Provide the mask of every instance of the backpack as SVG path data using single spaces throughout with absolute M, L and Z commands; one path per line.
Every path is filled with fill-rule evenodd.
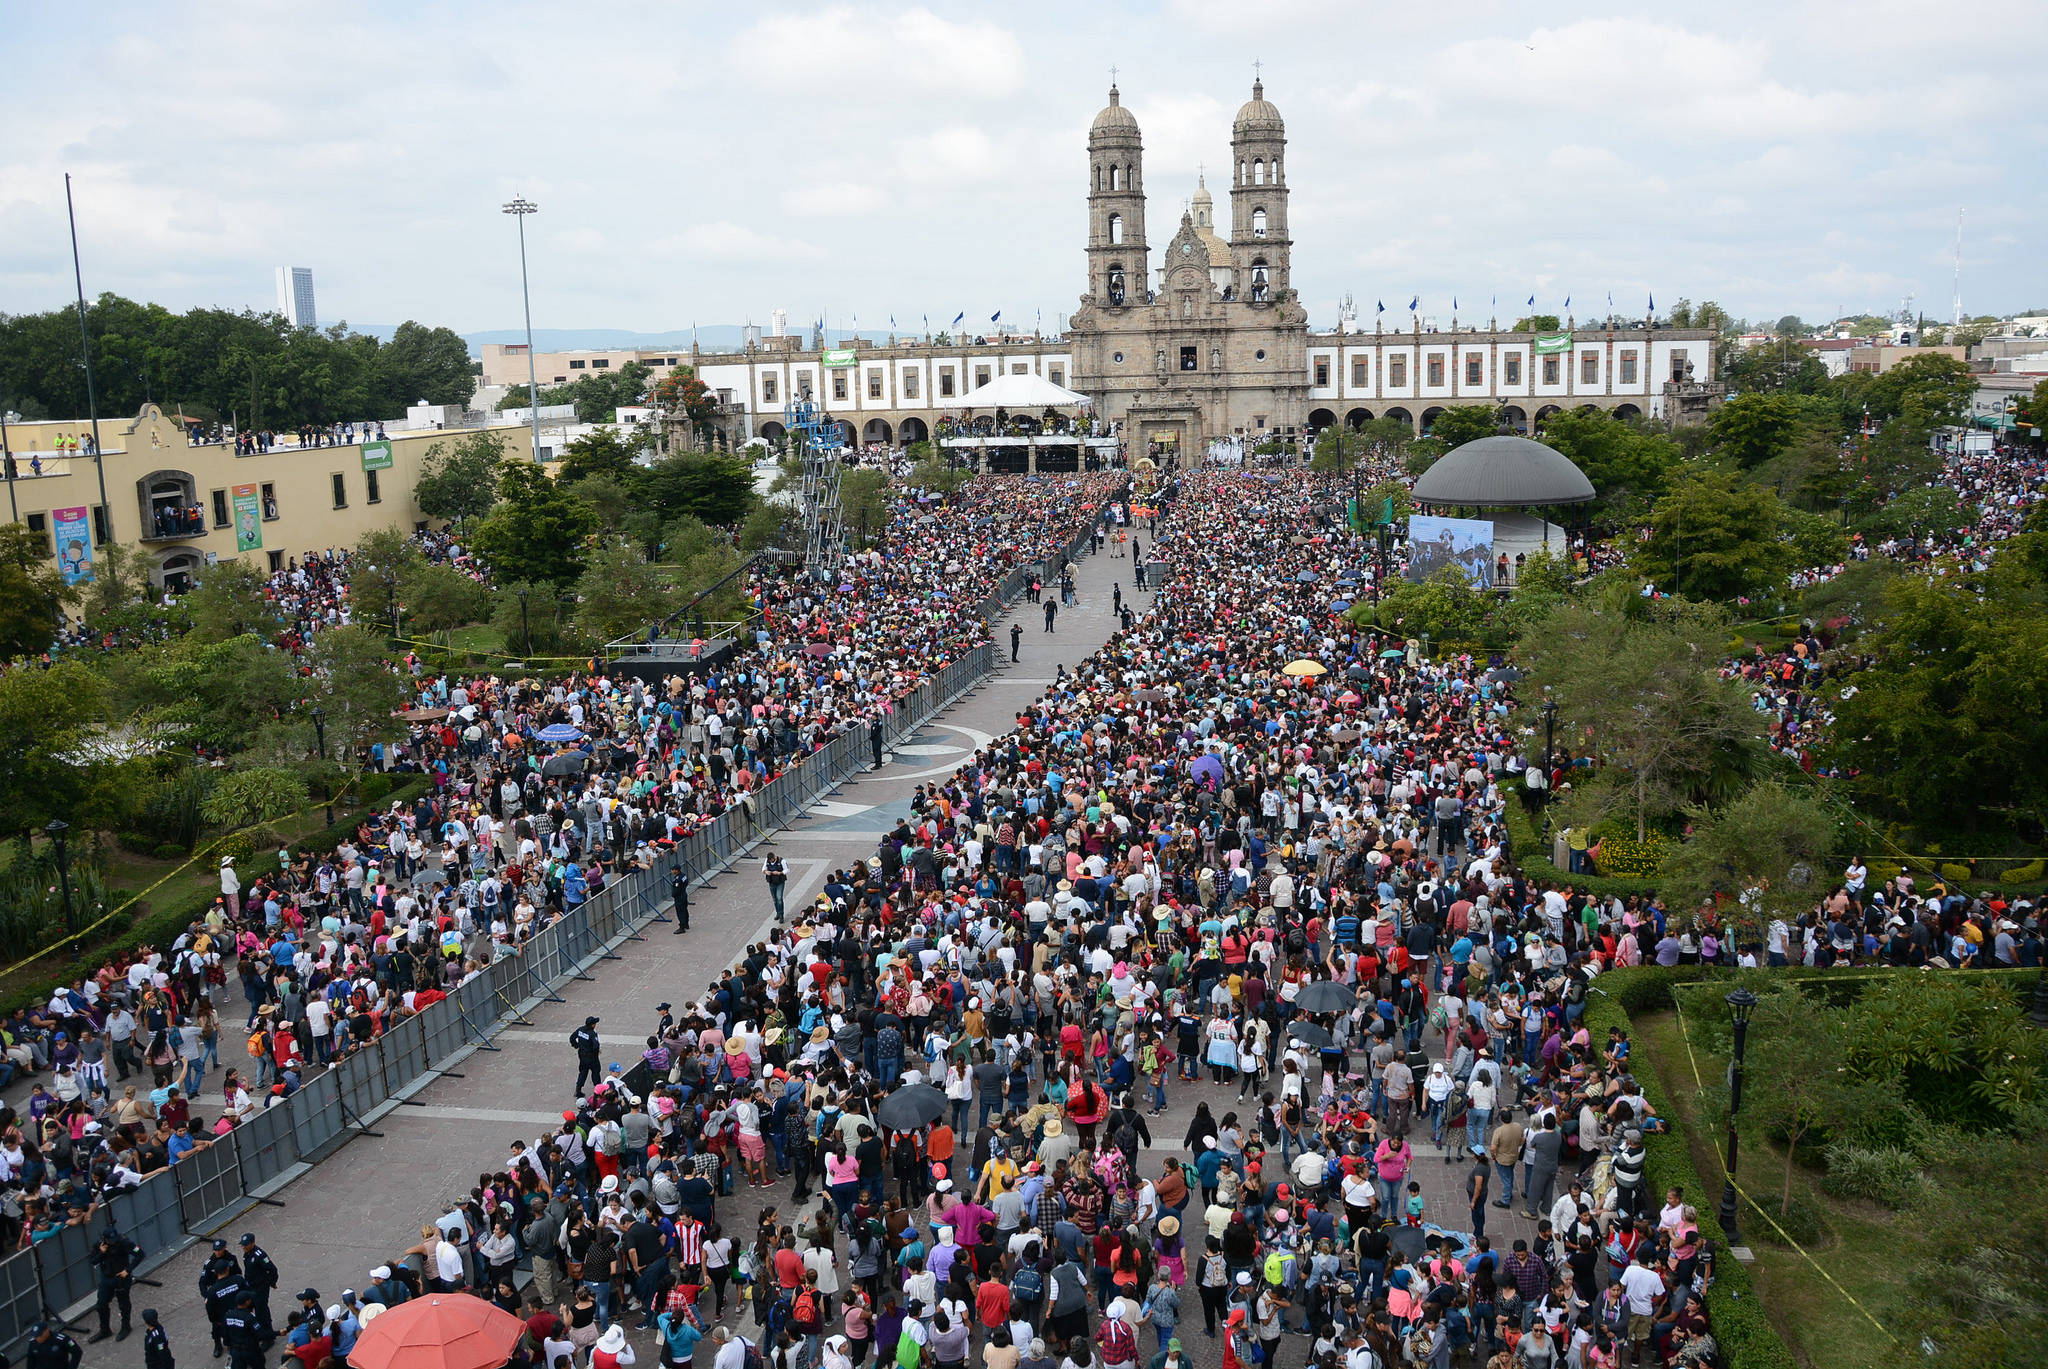
M 246 1045 L 247 1052 L 253 1058 L 261 1058 L 267 1054 L 269 1049 L 269 1037 L 267 1032 L 259 1030 L 249 1036 Z
M 759 1346 L 743 1337 L 738 1337 L 743 1348 L 743 1369 L 766 1369 L 765 1361 Z
M 816 1294 L 813 1290 L 805 1289 L 795 1300 L 792 1315 L 793 1323 L 797 1329 L 807 1334 L 816 1332 L 821 1325 Z
M 1043 1276 L 1035 1266 L 1027 1265 L 1017 1270 L 1010 1283 L 1012 1301 L 1028 1305 L 1037 1303 L 1044 1292 Z

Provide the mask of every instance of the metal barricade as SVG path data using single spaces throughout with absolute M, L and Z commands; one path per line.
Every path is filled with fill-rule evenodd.
M 291 1109 L 287 1106 L 269 1108 L 254 1112 L 231 1132 L 229 1138 L 235 1147 L 245 1190 L 252 1193 L 277 1178 L 297 1160 L 297 1148 L 292 1125 Z
M 145 1265 L 160 1261 L 183 1240 L 185 1232 L 178 1186 L 169 1171 L 157 1171 L 135 1188 L 120 1190 L 109 1203 L 115 1227 L 141 1248 Z
M 358 1123 L 384 1099 L 384 1093 L 380 1085 L 382 1043 L 374 1043 L 366 1049 L 355 1053 L 338 1062 L 331 1073 L 338 1078 L 341 1099 L 348 1122 Z
M 50 1307 L 60 1310 L 96 1292 L 96 1276 L 90 1262 L 91 1253 L 105 1222 L 97 1219 L 89 1226 L 68 1226 L 34 1245 L 33 1252 L 42 1280 L 43 1293 Z M 121 1228 L 125 1234 L 133 1237 L 134 1233 Z
M 287 1102 L 291 1117 L 295 1149 L 301 1158 L 312 1162 L 320 1158 L 350 1129 L 342 1111 L 340 1081 L 337 1072 L 331 1070 L 313 1078 L 300 1088 Z
M 21 1352 L 18 1344 L 43 1314 L 43 1291 L 39 1279 L 39 1257 L 35 1249 L 16 1253 L 0 1261 L 0 1348 L 18 1359 Z
M 419 1077 L 427 1068 L 424 1026 L 418 1015 L 398 1020 L 382 1037 L 382 1075 L 383 1091 L 387 1097 L 395 1095 Z
M 426 1058 L 430 1068 L 439 1067 L 471 1040 L 464 1027 L 459 1013 L 454 1002 L 444 1000 L 430 1006 L 425 1012 L 418 1014 L 426 1040 Z
M 188 1153 L 170 1168 L 176 1182 L 183 1225 L 186 1230 L 196 1234 L 207 1227 L 211 1219 L 237 1202 L 245 1194 L 237 1147 L 229 1142 L 220 1142 Z

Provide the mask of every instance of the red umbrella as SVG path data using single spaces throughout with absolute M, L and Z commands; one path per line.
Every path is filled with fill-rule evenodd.
M 498 1369 L 509 1360 L 526 1328 L 523 1321 L 490 1303 L 468 1294 L 450 1293 L 416 1298 L 380 1314 L 363 1331 L 348 1356 L 353 1369 Z

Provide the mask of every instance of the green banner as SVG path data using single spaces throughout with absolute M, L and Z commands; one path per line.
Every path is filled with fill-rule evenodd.
M 854 348 L 828 350 L 823 352 L 821 358 L 822 365 L 827 368 L 838 368 L 851 367 L 857 364 L 857 354 Z
M 261 520 L 262 516 L 257 486 L 250 484 L 233 486 L 232 491 L 234 509 L 236 548 L 239 553 L 262 548 Z
M 393 464 L 392 446 L 389 440 L 366 441 L 361 446 L 363 470 L 390 469 Z
M 1569 331 L 1555 334 L 1539 334 L 1534 339 L 1533 352 L 1540 355 L 1561 353 L 1570 350 L 1574 337 Z

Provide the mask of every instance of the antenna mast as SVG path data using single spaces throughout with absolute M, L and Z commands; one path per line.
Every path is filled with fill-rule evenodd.
M 1952 324 L 1959 328 L 1964 321 L 1960 291 L 1960 273 L 1964 210 L 1959 208 L 1954 267 L 1953 316 Z

